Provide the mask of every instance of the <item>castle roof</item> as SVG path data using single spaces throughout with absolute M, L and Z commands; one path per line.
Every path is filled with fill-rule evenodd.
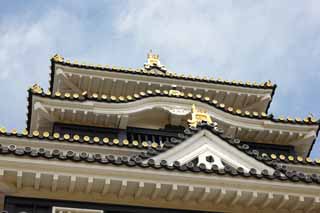
M 86 63 L 81 63 L 76 60 L 72 62 L 69 60 L 64 58 L 57 54 L 51 58 L 51 70 L 50 91 L 52 91 L 53 85 L 54 73 L 55 69 L 54 68 L 55 64 L 84 69 L 88 69 L 96 71 L 128 73 L 138 75 L 152 76 L 171 79 L 177 79 L 191 81 L 196 81 L 205 83 L 209 83 L 225 85 L 240 87 L 252 88 L 261 89 L 272 89 L 272 94 L 278 85 L 273 84 L 269 81 L 261 83 L 246 81 L 248 82 L 243 82 L 239 80 L 234 80 L 230 81 L 228 80 L 224 80 L 220 78 L 206 77 L 192 76 L 194 75 L 177 74 L 177 73 L 163 68 L 156 65 L 150 65 L 143 68 L 136 68 L 138 69 L 130 68 L 126 68 L 117 66 L 96 64 Z

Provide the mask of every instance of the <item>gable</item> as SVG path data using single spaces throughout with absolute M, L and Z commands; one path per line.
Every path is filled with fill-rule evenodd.
M 153 158 L 159 164 L 161 160 L 165 160 L 171 165 L 174 161 L 178 161 L 182 164 L 186 164 L 190 162 L 196 163 L 199 166 L 202 162 L 207 168 L 211 168 L 214 165 L 218 166 L 219 169 L 223 169 L 227 165 L 236 168 L 241 167 L 247 172 L 252 168 L 254 168 L 260 172 L 263 170 L 268 170 L 268 172 L 273 173 L 274 169 L 241 151 L 228 143 L 221 138 L 211 132 L 207 130 L 201 130 L 201 131 L 189 138 L 187 140 L 164 153 L 160 154 Z

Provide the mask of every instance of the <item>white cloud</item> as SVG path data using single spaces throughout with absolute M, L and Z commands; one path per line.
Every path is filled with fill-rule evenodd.
M 82 39 L 81 34 L 80 21 L 76 18 L 62 9 L 53 8 L 46 12 L 44 16 L 38 17 L 30 21 L 31 18 L 26 15 L 20 17 L 19 22 L 8 17 L 3 17 L 0 24 L 1 31 L 0 38 L 0 94 L 3 98 L 0 107 L 2 114 L 0 124 L 7 126 L 9 128 L 17 128 L 21 129 L 25 127 L 25 115 L 27 107 L 26 96 L 28 87 L 35 83 L 40 83 L 45 89 L 48 85 L 49 75 L 50 56 L 64 47 L 69 50 L 73 50 L 73 46 L 79 44 Z
M 246 1 L 248 3 L 233 1 L 145 1 L 132 1 L 119 18 L 115 26 L 120 34 L 127 34 L 133 37 L 134 41 L 138 43 L 139 47 L 144 49 L 153 48 L 162 53 L 168 63 L 178 69 L 210 75 L 221 75 L 231 79 L 256 80 L 266 80 L 271 79 L 278 82 L 283 87 L 283 91 L 288 94 L 301 79 L 301 68 L 298 64 L 315 60 L 319 56 L 310 54 L 311 44 L 320 47 L 319 37 L 310 37 L 320 25 L 320 14 L 316 8 L 320 8 L 320 1 L 314 1 L 309 3 L 296 1 L 283 1 L 275 3 L 274 1 Z M 197 65 L 197 60 L 204 63 Z
M 27 87 L 36 81 L 46 88 L 49 76 L 49 58 L 57 52 L 69 58 L 89 61 L 93 63 L 111 63 L 122 66 L 143 65 L 147 50 L 152 49 L 160 54 L 162 63 L 178 72 L 189 73 L 234 79 L 264 81 L 270 79 L 278 84 L 277 93 L 272 105 L 272 111 L 279 114 L 304 116 L 310 111 L 320 118 L 318 95 L 318 89 L 320 60 L 320 2 L 316 0 L 306 2 L 290 0 L 278 1 L 220 1 L 154 0 L 152 1 L 132 1 L 113 4 L 109 2 L 96 4 L 76 1 L 61 2 L 45 8 L 41 13 L 23 14 L 15 14 L 14 18 L 0 15 L 0 94 L 7 104 L 0 104 L 1 111 L 5 113 L 0 122 L 9 127 L 24 127 L 26 105 L 25 96 Z
M 310 112 L 314 112 L 315 116 L 320 117 L 319 107 L 320 103 L 319 94 L 320 68 L 320 1 L 294 1 L 290 0 L 280 1 L 179 1 L 160 0 L 162 1 L 131 1 L 118 18 L 115 24 L 115 28 L 120 35 L 132 38 L 139 48 L 146 50 L 151 48 L 158 52 L 164 64 L 179 72 L 188 72 L 197 75 L 205 75 L 233 79 L 265 81 L 269 79 L 278 84 L 277 92 L 272 104 L 271 111 L 277 115 L 300 116 L 305 116 Z M 318 147 L 312 155 L 319 155 Z
M 35 20 L 31 23 L 22 21 L 18 26 L 14 23 L 12 23 L 8 20 L 2 27 L 6 29 L 4 33 L 0 34 L 0 65 L 6 69 L 0 69 L 0 80 L 6 80 L 11 75 L 22 75 L 24 80 L 33 80 L 27 78 L 32 74 L 35 80 L 36 79 L 44 74 L 48 76 L 48 70 L 43 70 L 44 64 L 49 64 L 49 54 L 52 54 L 63 45 L 67 49 L 72 49 L 72 45 L 79 43 L 78 34 L 81 30 L 79 26 L 79 22 L 76 18 L 62 10 L 53 9 L 39 20 Z M 73 43 L 65 42 L 72 39 Z

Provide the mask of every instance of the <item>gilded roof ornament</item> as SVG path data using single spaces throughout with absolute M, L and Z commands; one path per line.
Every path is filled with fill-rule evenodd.
M 147 55 L 147 63 L 144 64 L 144 67 L 147 69 L 151 69 L 149 68 L 155 67 L 159 68 L 161 70 L 166 71 L 166 69 L 164 65 L 161 65 L 159 55 L 157 54 L 152 53 L 152 50 L 150 50 L 150 51 Z
M 43 90 L 38 84 L 34 84 L 31 88 L 33 93 L 39 93 L 39 94 L 43 92 Z
M 57 62 L 61 62 L 65 60 L 64 59 L 61 55 L 57 54 L 55 54 L 52 58 L 53 60 Z
M 192 127 L 196 127 L 199 123 L 206 122 L 206 123 L 212 125 L 210 124 L 218 125 L 215 123 L 213 123 L 211 118 L 209 114 L 204 110 L 197 109 L 195 105 L 193 103 L 191 110 L 191 114 L 192 118 L 190 119 L 188 119 L 189 126 Z

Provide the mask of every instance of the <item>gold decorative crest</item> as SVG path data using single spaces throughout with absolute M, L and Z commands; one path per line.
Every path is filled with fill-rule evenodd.
M 152 50 L 150 50 L 150 51 L 147 55 L 147 63 L 144 64 L 144 67 L 148 69 L 154 66 L 158 67 L 161 71 L 166 71 L 166 70 L 165 66 L 161 64 L 159 59 L 159 55 L 157 54 L 152 53 Z M 160 73 L 163 74 L 165 73 Z
M 147 63 L 150 65 L 158 65 L 159 67 L 160 63 L 159 56 L 158 54 L 153 54 L 152 51 L 151 49 L 147 56 Z
M 209 124 L 213 124 L 213 123 L 209 114 L 204 110 L 202 110 L 196 109 L 196 107 L 193 103 L 191 112 L 192 118 L 193 119 L 188 119 L 189 126 L 192 127 L 196 127 L 197 125 L 198 124 L 204 121 L 205 122 L 207 122 Z

